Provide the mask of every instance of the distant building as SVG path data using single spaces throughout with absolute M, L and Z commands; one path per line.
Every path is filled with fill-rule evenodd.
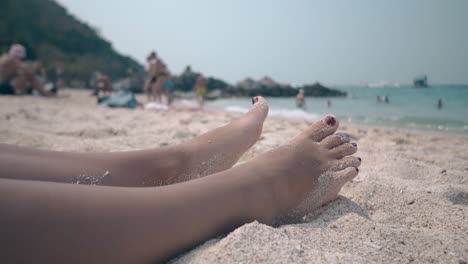
M 416 76 L 414 79 L 413 83 L 415 87 L 428 87 L 428 82 L 427 84 L 428 79 L 426 75 L 422 75 L 420 76 Z

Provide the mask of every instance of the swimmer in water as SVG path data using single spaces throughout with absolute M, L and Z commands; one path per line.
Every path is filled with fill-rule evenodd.
M 299 89 L 298 95 L 297 93 L 295 100 L 297 108 L 301 108 L 305 107 L 305 94 L 303 89 Z
M 381 103 L 382 101 L 381 97 L 378 95 L 376 97 L 376 103 Z

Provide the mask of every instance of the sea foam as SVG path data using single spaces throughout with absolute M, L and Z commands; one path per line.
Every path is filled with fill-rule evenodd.
M 319 115 L 311 113 L 308 113 L 300 109 L 272 109 L 270 108 L 268 116 L 273 116 L 286 118 L 292 120 L 301 120 L 308 121 L 317 120 L 319 117 Z M 224 111 L 228 112 L 241 113 L 246 113 L 249 109 L 244 107 L 238 106 L 229 106 L 224 108 Z

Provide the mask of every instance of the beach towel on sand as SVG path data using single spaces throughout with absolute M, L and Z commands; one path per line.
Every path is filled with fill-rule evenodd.
M 101 106 L 105 106 L 115 108 L 113 107 L 118 107 L 134 109 L 140 104 L 138 102 L 131 91 L 122 89 L 115 93 L 110 96 L 109 96 L 98 98 L 98 104 Z

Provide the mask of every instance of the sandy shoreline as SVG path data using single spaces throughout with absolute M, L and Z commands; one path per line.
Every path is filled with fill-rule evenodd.
M 176 263 L 328 263 L 332 262 L 425 263 L 429 262 L 446 263 L 459 263 L 468 261 L 468 135 L 447 133 L 431 133 L 392 128 L 358 126 L 346 123 L 340 130 L 351 134 L 358 145 L 358 154 L 363 160 L 359 176 L 352 182 L 345 185 L 339 200 L 324 207 L 318 212 L 309 216 L 306 223 L 273 228 L 255 222 L 242 226 L 226 236 L 210 240 L 172 260 Z M 97 106 L 89 91 L 65 91 L 72 96 L 59 99 L 51 99 L 35 97 L 0 97 L 0 143 L 15 144 L 45 149 L 69 151 L 122 151 L 174 145 L 187 140 L 228 122 L 239 115 L 227 113 L 209 113 L 174 110 L 162 112 L 102 108 Z M 241 158 L 240 162 L 244 162 L 261 153 L 278 146 L 304 129 L 308 124 L 277 118 L 267 118 L 261 140 Z

